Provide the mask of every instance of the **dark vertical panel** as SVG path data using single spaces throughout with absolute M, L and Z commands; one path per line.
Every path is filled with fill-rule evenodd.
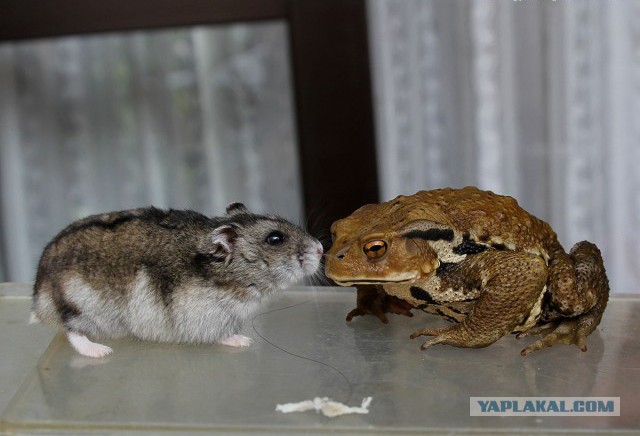
M 289 13 L 296 111 L 306 214 L 310 231 L 320 236 L 327 235 L 329 226 L 335 219 L 344 217 L 363 204 L 378 201 L 378 187 L 374 135 L 374 127 L 368 43 L 366 5 L 365 0 L 291 0 Z

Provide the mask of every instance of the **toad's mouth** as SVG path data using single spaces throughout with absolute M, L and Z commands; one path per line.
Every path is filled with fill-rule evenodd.
M 397 280 L 389 279 L 350 279 L 340 280 L 332 279 L 340 286 L 352 286 L 360 284 L 380 284 L 393 283 L 395 284 L 408 283 L 414 280 L 414 278 L 407 279 L 395 279 Z

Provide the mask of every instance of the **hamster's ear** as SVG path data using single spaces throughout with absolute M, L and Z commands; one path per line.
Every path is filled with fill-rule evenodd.
M 228 205 L 226 209 L 226 214 L 229 216 L 237 215 L 242 214 L 249 214 L 248 210 L 244 204 L 237 202 Z
M 236 230 L 233 226 L 227 225 L 223 225 L 214 229 L 211 235 L 211 241 L 216 247 L 216 251 L 221 251 L 227 253 L 227 254 L 232 252 L 238 235 Z

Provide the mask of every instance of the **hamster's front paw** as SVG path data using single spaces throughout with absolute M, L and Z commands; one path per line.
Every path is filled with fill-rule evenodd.
M 221 344 L 234 347 L 249 347 L 253 343 L 253 339 L 242 335 L 232 335 L 224 339 L 219 340 L 218 343 Z

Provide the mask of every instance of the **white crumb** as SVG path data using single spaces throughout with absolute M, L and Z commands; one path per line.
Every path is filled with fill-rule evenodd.
M 321 412 L 328 417 L 334 417 L 346 414 L 368 414 L 370 405 L 373 397 L 368 397 L 364 398 L 360 407 L 351 407 L 332 400 L 327 397 L 316 397 L 312 400 L 308 400 L 295 403 L 278 404 L 275 410 L 283 413 L 302 412 L 310 410 L 314 410 L 318 413 Z

